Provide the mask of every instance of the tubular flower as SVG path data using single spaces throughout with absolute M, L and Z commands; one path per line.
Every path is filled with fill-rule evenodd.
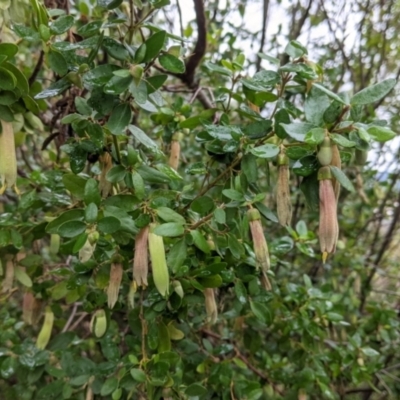
M 136 237 L 135 243 L 135 247 L 133 267 L 133 275 L 138 287 L 139 286 L 148 287 L 147 277 L 148 273 L 148 265 L 149 261 L 148 256 L 148 241 L 149 225 L 140 230 Z
M 320 209 L 319 230 L 319 239 L 323 262 L 325 262 L 328 254 L 335 252 L 339 230 L 337 218 L 337 205 L 331 177 L 331 172 L 329 167 L 321 167 L 318 173 L 319 185 L 319 205 Z
M 176 132 L 172 137 L 170 153 L 169 162 L 169 166 L 175 170 L 177 170 L 179 165 L 181 147 L 179 141 L 181 136 L 179 132 Z
M 112 160 L 111 156 L 108 152 L 104 152 L 99 158 L 100 163 L 101 167 L 101 172 L 99 180 L 99 187 L 101 194 L 103 198 L 107 197 L 110 193 L 112 188 L 112 183 L 109 182 L 106 178 L 107 173 L 112 167 Z
M 14 262 L 11 256 L 7 256 L 6 265 L 5 275 L 4 279 L 2 283 L 2 293 L 6 293 L 10 291 L 12 289 L 14 280 L 15 273 L 15 269 Z
M 119 262 L 115 262 L 111 264 L 109 284 L 107 289 L 107 293 L 108 305 L 111 310 L 114 307 L 117 301 L 123 273 L 123 265 Z
M 290 196 L 289 175 L 289 160 L 286 155 L 281 153 L 278 157 L 278 180 L 276 189 L 276 193 L 277 211 L 278 219 L 281 225 L 285 226 L 290 225 L 292 216 L 292 208 Z
M 41 305 L 42 307 L 41 301 L 36 298 L 33 293 L 29 291 L 24 293 L 23 300 L 23 305 L 22 314 L 24 322 L 29 325 L 35 325 L 40 317 Z
M 19 193 L 16 187 L 17 173 L 17 167 L 15 145 L 14 133 L 12 123 L 4 121 L 0 119 L 1 126 L 0 137 L 0 182 L 1 180 L 0 194 L 4 193 L 7 187 L 13 187 L 16 192 Z
M 218 316 L 218 312 L 216 303 L 215 298 L 214 289 L 210 288 L 203 289 L 203 293 L 205 297 L 205 305 L 207 316 L 207 320 L 210 324 L 214 324 L 217 320 Z
M 149 233 L 148 238 L 150 257 L 152 265 L 152 271 L 153 275 L 154 283 L 159 293 L 165 298 L 169 293 L 169 273 L 166 261 L 164 244 L 163 237 L 158 235 L 152 232 L 156 226 L 155 224 L 151 224 Z
M 268 271 L 270 267 L 270 262 L 268 246 L 263 232 L 263 228 L 261 222 L 261 218 L 260 214 L 258 210 L 253 208 L 248 210 L 247 214 L 249 221 L 253 245 L 256 261 L 256 267 L 264 272 Z
M 41 350 L 45 349 L 51 337 L 54 319 L 54 315 L 50 307 L 48 306 L 47 306 L 45 311 L 45 315 L 43 324 L 36 341 L 36 347 Z

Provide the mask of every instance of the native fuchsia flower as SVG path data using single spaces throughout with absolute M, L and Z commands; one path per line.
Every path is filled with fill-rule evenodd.
M 331 172 L 329 167 L 321 167 L 318 173 L 319 185 L 319 205 L 320 209 L 319 232 L 319 239 L 323 262 L 325 262 L 328 254 L 335 252 L 338 238 L 339 230 L 337 218 L 337 207 L 336 198 L 333 186 Z
M 148 266 L 149 262 L 148 251 L 148 241 L 149 225 L 140 230 L 136 237 L 135 244 L 135 249 L 133 267 L 133 275 L 138 287 L 139 286 L 143 286 L 144 288 L 148 286 L 147 278 L 148 274 Z
M 265 238 L 261 221 L 261 217 L 259 211 L 253 208 L 247 211 L 253 244 L 254 251 L 256 260 L 256 267 L 264 272 L 268 271 L 270 267 L 270 260 L 268 246 Z
M 0 120 L 1 129 L 0 130 L 0 183 L 1 181 L 0 194 L 1 194 L 5 191 L 7 187 L 13 187 L 16 192 L 19 193 L 16 187 L 17 173 L 17 166 L 15 146 L 15 141 L 13 127 L 11 122 Z
M 108 305 L 111 310 L 114 307 L 118 299 L 119 291 L 121 284 L 123 273 L 123 265 L 119 262 L 114 262 L 111 264 L 110 273 L 109 284 L 107 290 L 107 295 Z
M 216 305 L 214 289 L 210 288 L 203 289 L 203 293 L 205 297 L 205 305 L 207 316 L 207 321 L 211 324 L 215 324 L 216 320 L 217 322 L 218 314 L 217 305 Z
M 169 166 L 175 170 L 177 170 L 179 166 L 180 156 L 181 151 L 180 140 L 181 136 L 180 132 L 176 132 L 173 136 L 172 138 L 170 152 L 169 162 Z
M 169 292 L 169 273 L 166 261 L 165 250 L 164 244 L 163 237 L 158 235 L 153 232 L 157 225 L 155 224 L 151 224 L 149 230 L 148 239 L 150 258 L 152 266 L 152 271 L 154 283 L 159 293 L 164 297 L 168 296 Z

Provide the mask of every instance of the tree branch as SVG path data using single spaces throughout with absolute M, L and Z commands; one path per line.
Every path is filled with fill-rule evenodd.
M 186 69 L 185 73 L 178 75 L 182 81 L 186 83 L 190 88 L 196 85 L 195 78 L 195 72 L 206 51 L 207 44 L 206 33 L 206 21 L 204 5 L 204 0 L 193 0 L 194 2 L 196 17 L 196 21 L 198 28 L 198 36 L 196 44 L 191 57 L 189 57 L 186 63 Z
M 262 34 L 261 39 L 259 52 L 262 53 L 264 48 L 266 36 L 267 23 L 268 17 L 269 4 L 269 0 L 264 0 L 263 3 L 263 15 Z M 261 58 L 258 54 L 257 59 L 256 66 L 256 70 L 259 71 L 261 66 Z

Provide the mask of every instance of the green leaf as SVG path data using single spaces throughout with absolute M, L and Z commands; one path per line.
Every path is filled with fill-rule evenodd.
M 158 59 L 162 67 L 166 69 L 167 71 L 180 74 L 185 72 L 185 63 L 180 59 L 168 53 L 163 53 L 165 54 L 160 55 Z
M 160 218 L 167 222 L 177 222 L 183 225 L 186 223 L 185 218 L 179 214 L 175 211 L 167 207 L 158 207 L 155 211 Z
M 132 77 L 131 76 L 125 77 L 118 76 L 114 76 L 105 84 L 104 89 L 103 89 L 105 93 L 115 95 L 121 94 L 127 90 L 132 81 Z
M 107 396 L 109 395 L 117 389 L 118 385 L 118 379 L 115 377 L 109 377 L 104 383 L 101 388 L 100 395 L 103 396 Z
M 61 52 L 58 51 L 50 48 L 50 50 L 48 54 L 48 59 L 50 68 L 57 74 L 61 76 L 65 75 L 68 71 L 68 66 L 66 61 L 64 57 Z
M 18 46 L 12 43 L 0 43 L 0 55 L 4 55 L 9 59 L 15 56 L 18 52 Z
M 284 51 L 287 54 L 292 58 L 298 58 L 305 54 L 309 54 L 306 48 L 297 41 L 295 40 L 291 40 L 287 45 Z
M 191 205 L 191 209 L 201 215 L 204 215 L 210 212 L 214 207 L 215 206 L 214 201 L 211 197 L 207 196 L 201 196 L 193 201 Z
M 145 83 L 147 87 L 147 94 L 151 94 L 157 91 L 164 84 L 168 77 L 167 75 L 156 75 L 146 78 Z
M 275 85 L 279 83 L 281 79 L 279 74 L 274 71 L 270 71 L 266 70 L 267 71 L 261 71 L 255 74 L 253 78 L 245 78 L 241 80 L 242 84 L 247 88 L 256 92 L 271 92 Z
M 324 93 L 329 97 L 334 100 L 342 104 L 347 105 L 348 105 L 341 97 L 331 91 L 320 84 L 314 82 L 312 86 L 317 88 Z
M 27 95 L 29 92 L 29 85 L 27 79 L 23 73 L 14 65 L 8 62 L 3 62 L 1 65 L 10 72 L 14 75 L 17 81 L 16 87 L 21 91 L 21 95 Z
M 12 28 L 13 28 L 14 32 L 21 38 L 31 42 L 39 41 L 40 40 L 40 36 L 38 32 L 28 26 L 16 24 L 13 24 Z
M 63 213 L 58 217 L 46 225 L 46 232 L 53 234 L 57 233 L 60 226 L 64 223 L 68 221 L 80 221 L 83 219 L 84 215 L 84 211 L 80 209 L 73 209 Z
M 214 218 L 217 223 L 221 224 L 225 224 L 226 222 L 226 213 L 224 209 L 220 208 L 216 208 L 213 213 L 214 214 Z
M 50 26 L 50 29 L 53 34 L 58 35 L 59 35 L 68 31 L 74 24 L 74 19 L 72 16 L 68 15 L 58 17 Z
M 42 99 L 46 99 L 50 97 L 54 97 L 59 95 L 61 94 L 68 89 L 71 85 L 71 84 L 65 77 L 52 84 L 46 89 L 42 91 L 34 96 L 34 99 L 38 100 Z
M 351 99 L 351 105 L 365 105 L 377 102 L 389 93 L 393 89 L 397 82 L 395 79 L 387 79 L 383 81 L 372 86 L 366 88 L 355 94 Z
M 116 106 L 112 112 L 110 117 L 107 123 L 107 126 L 111 133 L 115 135 L 119 135 L 124 134 L 125 130 L 131 121 L 132 117 L 132 113 L 130 105 L 131 104 L 125 103 Z
M 146 165 L 143 165 L 139 167 L 137 172 L 140 174 L 144 181 L 146 181 L 152 183 L 167 183 L 171 180 L 170 179 L 167 175 L 153 168 Z
M 353 185 L 351 182 L 343 172 L 342 170 L 334 166 L 330 166 L 331 171 L 334 176 L 342 186 L 351 192 L 355 192 L 355 190 Z
M 353 147 L 357 144 L 356 143 L 348 139 L 342 135 L 338 134 L 330 134 L 330 136 L 333 142 L 343 147 Z
M 279 71 L 284 72 L 290 72 L 294 73 L 300 77 L 301 78 L 307 80 L 314 80 L 318 79 L 318 75 L 316 73 L 313 68 L 305 64 L 299 63 L 289 63 L 279 68 Z
M 209 246 L 209 245 L 201 232 L 197 230 L 192 230 L 190 233 L 193 239 L 195 246 L 203 252 L 207 254 L 209 254 L 211 250 Z
M 150 38 L 146 40 L 145 44 L 146 48 L 146 52 L 142 62 L 146 63 L 150 61 L 156 57 L 162 49 L 164 45 L 166 37 L 166 32 L 164 31 L 159 31 L 151 36 Z
M 277 217 L 265 204 L 258 202 L 256 203 L 254 203 L 254 204 L 259 211 L 265 218 L 270 220 L 273 222 L 278 222 L 278 218 Z
M 369 347 L 365 347 L 361 348 L 361 350 L 366 356 L 371 357 L 375 357 L 380 355 L 381 354 L 377 351 Z
M 187 248 L 186 244 L 185 239 L 180 239 L 174 244 L 168 254 L 167 259 L 167 264 L 170 266 L 173 273 L 176 273 L 183 264 L 187 256 Z
M 84 192 L 84 200 L 85 204 L 94 203 L 98 206 L 99 204 L 100 206 L 101 199 L 100 192 L 98 186 L 98 181 L 92 178 L 91 178 L 86 181 Z
M 9 70 L 4 68 L 5 67 L 0 67 L 0 89 L 7 90 L 12 90 L 16 87 L 17 83 L 17 79 L 16 78 Z
M 14 115 L 12 111 L 9 106 L 0 105 L 0 115 L 2 120 L 8 122 L 13 122 L 14 120 Z
M 156 142 L 155 142 L 142 130 L 136 126 L 134 125 L 130 125 L 129 124 L 128 129 L 132 134 L 137 141 L 138 141 L 144 146 L 153 152 L 157 154 L 162 154 Z
M 185 393 L 186 395 L 191 397 L 200 398 L 203 396 L 207 395 L 207 389 L 203 386 L 199 384 L 195 383 L 192 384 L 186 388 Z
M 76 97 L 74 102 L 77 110 L 80 114 L 85 116 L 89 116 L 91 115 L 93 111 L 91 107 L 87 104 L 87 100 L 81 97 Z
M 272 158 L 276 157 L 279 153 L 280 150 L 278 146 L 274 144 L 270 144 L 268 143 L 263 145 L 250 149 L 250 152 L 259 158 L 266 158 L 264 159 Z
M 84 222 L 80 221 L 69 221 L 64 223 L 58 228 L 58 229 L 57 233 L 61 236 L 63 237 L 72 238 L 77 236 L 84 232 L 86 228 L 86 224 Z
M 11 105 L 17 101 L 17 97 L 15 93 L 11 91 L 0 91 L 0 105 L 3 105 L 7 106 Z
M 142 200 L 145 196 L 145 188 L 144 181 L 142 177 L 139 173 L 135 172 L 133 172 L 132 175 L 132 182 L 134 189 L 136 197 L 140 200 Z
M 122 181 L 125 177 L 127 173 L 126 169 L 121 165 L 117 165 L 113 167 L 107 172 L 106 177 L 107 181 L 111 182 L 112 183 L 116 183 Z
M 171 343 L 169 331 L 166 325 L 161 321 L 157 324 L 158 332 L 158 352 L 160 353 L 167 352 L 171 350 Z
M 184 231 L 184 229 L 183 225 L 179 223 L 169 222 L 170 223 L 165 223 L 157 226 L 154 230 L 154 232 L 156 235 L 168 237 L 174 237 L 183 235 Z
M 321 126 L 324 122 L 323 117 L 326 110 L 330 105 L 330 101 L 326 93 L 318 89 L 317 87 L 313 86 L 311 90 L 308 94 L 304 105 L 304 109 L 306 120 L 311 123 L 317 126 Z
M 276 112 L 274 119 L 274 125 L 276 135 L 280 138 L 284 140 L 287 136 L 287 134 L 283 126 L 283 125 L 290 124 L 290 116 L 287 110 L 283 109 L 281 109 Z
M 102 43 L 108 54 L 112 57 L 120 61 L 126 61 L 130 58 L 130 54 L 125 46 L 119 42 L 115 40 L 110 37 L 104 37 Z
M 146 381 L 146 375 L 144 371 L 140 369 L 134 368 L 133 367 L 130 371 L 130 373 L 133 379 L 137 382 L 138 382 L 142 383 Z
M 83 178 L 74 174 L 65 174 L 62 179 L 66 189 L 71 192 L 71 194 L 79 199 L 83 199 L 84 197 L 84 190 L 86 183 L 86 179 Z
M 103 23 L 104 22 L 100 20 L 96 20 L 91 22 L 90 22 L 81 26 L 77 29 L 77 33 L 83 37 L 89 37 L 94 35 L 99 34 L 99 31 Z
M 99 221 L 97 225 L 99 230 L 100 231 L 106 234 L 110 234 L 115 232 L 119 230 L 121 226 L 121 224 L 120 220 L 112 216 L 108 216 L 106 217 L 105 217 L 100 220 Z
M 285 124 L 281 123 L 280 125 L 281 125 L 289 136 L 301 142 L 305 141 L 305 136 L 311 129 L 316 128 L 313 124 L 300 122 L 294 122 L 296 123 Z
M 19 267 L 20 266 L 15 266 L 14 271 L 16 279 L 22 284 L 27 287 L 32 287 L 33 283 L 31 279 L 27 273 L 26 274 L 25 268 Z
M 85 209 L 85 221 L 89 223 L 93 223 L 97 221 L 98 213 L 98 208 L 96 204 L 94 203 L 89 203 Z
M 305 142 L 309 144 L 319 144 L 324 140 L 325 134 L 325 129 L 321 128 L 314 128 L 307 132 L 307 133 L 304 139 Z
M 247 302 L 247 291 L 245 286 L 241 280 L 238 280 L 235 284 L 234 290 L 237 298 L 241 304 L 246 304 Z
M 370 126 L 367 130 L 368 134 L 370 135 L 373 140 L 380 142 L 385 142 L 393 139 L 396 135 L 397 134 L 387 127 L 377 126 L 373 125 L 375 126 Z
M 120 69 L 120 67 L 115 65 L 109 64 L 103 64 L 105 65 L 100 65 L 91 70 L 87 72 L 83 76 L 83 82 L 87 85 L 93 87 L 103 86 L 108 83 L 110 79 L 114 76 L 113 73 L 116 70 Z
M 253 183 L 257 181 L 258 175 L 258 170 L 256 158 L 253 154 L 246 154 L 242 157 L 241 164 L 241 168 L 247 179 L 248 183 Z
M 257 319 L 266 324 L 271 324 L 272 320 L 272 318 L 271 311 L 263 304 L 258 302 L 250 301 L 250 307 L 253 313 L 256 317 Z

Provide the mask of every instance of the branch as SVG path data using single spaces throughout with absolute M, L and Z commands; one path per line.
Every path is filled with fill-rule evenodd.
M 180 79 L 184 82 L 190 87 L 192 87 L 196 85 L 194 77 L 195 75 L 195 71 L 203 57 L 206 51 L 207 44 L 206 33 L 206 21 L 204 5 L 204 0 L 193 0 L 194 2 L 196 17 L 196 21 L 198 28 L 198 35 L 197 42 L 193 51 L 193 55 L 187 60 L 186 65 L 186 69 L 185 73 L 179 75 Z
M 268 17 L 269 4 L 269 0 L 264 0 L 263 3 L 263 17 L 262 34 L 259 52 L 262 53 L 264 48 L 266 36 L 267 23 Z M 261 58 L 258 54 L 257 59 L 256 66 L 256 70 L 259 71 L 261 66 Z
M 43 49 L 40 53 L 40 55 L 37 63 L 33 72 L 28 81 L 30 87 L 33 83 L 34 83 L 40 70 L 41 70 L 44 58 L 44 52 Z

